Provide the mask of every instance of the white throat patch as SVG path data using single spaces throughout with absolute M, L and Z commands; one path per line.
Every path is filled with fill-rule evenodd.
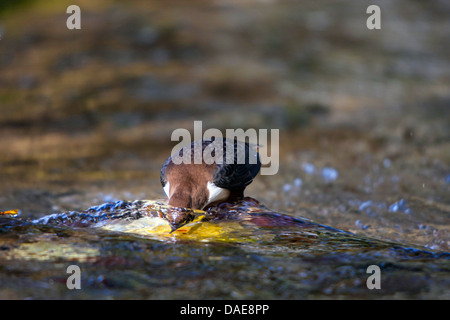
M 168 198 L 170 199 L 170 185 L 168 181 L 163 188 L 164 191 Z
M 205 205 L 205 206 L 216 201 L 223 200 L 228 198 L 230 194 L 229 190 L 218 187 L 213 183 L 212 182 L 208 182 L 207 184 L 207 188 L 209 192 L 209 196 L 208 201 Z

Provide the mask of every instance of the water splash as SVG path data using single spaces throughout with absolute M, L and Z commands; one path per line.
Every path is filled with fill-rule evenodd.
M 411 211 L 408 207 L 405 199 L 400 199 L 400 200 L 396 202 L 389 206 L 388 211 L 391 212 L 403 212 L 410 215 Z

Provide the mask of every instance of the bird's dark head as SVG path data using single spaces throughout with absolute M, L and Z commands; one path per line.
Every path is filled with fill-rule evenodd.
M 165 192 L 169 199 L 168 205 L 197 209 L 204 209 L 226 201 L 234 201 L 243 197 L 245 188 L 251 183 L 260 170 L 261 164 L 256 148 L 252 148 L 248 143 L 224 139 L 218 140 L 213 139 L 209 140 L 196 141 L 180 150 L 177 155 L 181 158 L 192 161 L 175 162 L 172 156 L 166 160 L 161 170 L 161 183 Z M 201 163 L 194 163 L 194 153 L 201 151 Z M 190 157 L 186 156 L 185 152 L 190 152 Z M 198 149 L 194 148 L 197 143 Z

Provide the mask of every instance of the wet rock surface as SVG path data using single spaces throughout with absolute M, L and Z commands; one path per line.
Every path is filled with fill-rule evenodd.
M 155 201 L 114 202 L 90 208 L 84 212 L 76 212 L 55 214 L 31 221 L 3 216 L 0 222 L 0 236 L 3 244 L 0 253 L 2 265 L 14 275 L 0 277 L 3 284 L 2 298 L 53 298 L 192 298 L 197 299 L 226 297 L 239 299 L 261 297 L 272 299 L 313 298 L 328 296 L 369 298 L 380 297 L 400 298 L 435 297 L 445 298 L 448 282 L 446 275 L 450 270 L 450 254 L 424 250 L 420 248 L 360 236 L 302 219 L 274 212 L 253 199 L 248 198 L 242 202 L 223 205 L 205 212 L 199 210 L 193 211 L 166 206 Z M 83 277 L 82 284 L 83 290 L 76 294 L 68 290 L 61 274 L 67 265 L 78 265 L 89 277 Z M 371 292 L 366 285 L 367 267 L 376 264 L 383 272 L 383 292 Z M 161 211 L 191 213 L 196 219 L 186 219 L 185 223 L 175 230 L 168 220 L 160 215 Z M 15 281 L 25 281 L 29 286 L 19 291 L 15 289 Z M 36 274 L 33 280 L 22 276 L 20 272 L 29 272 L 31 267 Z M 173 276 L 173 271 L 177 274 L 177 282 Z M 147 290 L 156 286 L 159 290 Z
M 448 18 L 450 10 L 447 2 L 377 1 L 382 10 L 382 30 L 373 31 L 366 29 L 366 4 L 349 1 L 318 1 L 307 3 L 292 1 L 241 1 L 217 2 L 196 1 L 189 5 L 175 1 L 135 1 L 128 3 L 79 1 L 83 17 L 81 31 L 67 30 L 65 9 L 72 3 L 40 1 L 30 6 L 0 13 L 0 186 L 0 211 L 19 209 L 19 218 L 0 216 L 0 240 L 2 298 L 87 298 L 183 298 L 188 297 L 251 298 L 393 297 L 448 298 L 448 260 L 444 254 L 450 251 L 450 147 Z M 203 120 L 203 128 L 280 128 L 280 171 L 274 176 L 258 176 L 246 192 L 276 214 L 302 219 L 354 234 L 328 232 L 322 239 L 315 230 L 311 236 L 287 226 L 269 227 L 262 213 L 253 216 L 261 225 L 207 221 L 191 220 L 182 240 L 74 226 L 33 224 L 29 222 L 54 213 L 82 212 L 96 205 L 163 198 L 158 171 L 175 143 L 169 140 L 174 128 L 192 129 L 194 120 Z M 82 294 L 66 290 L 66 266 L 78 262 L 84 271 Z M 371 264 L 379 265 L 385 278 L 381 292 L 365 288 L 366 268 Z M 241 243 L 245 235 L 256 242 Z M 201 240 L 195 230 L 204 231 Z M 177 271 L 182 280 L 171 277 Z M 143 225 L 132 225 L 134 231 Z

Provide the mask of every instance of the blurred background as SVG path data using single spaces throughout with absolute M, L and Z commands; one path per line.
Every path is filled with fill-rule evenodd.
M 432 249 L 450 251 L 450 2 L 443 0 L 372 1 L 204 0 L 128 1 L 2 0 L 0 8 L 0 210 L 20 209 L 23 217 L 36 217 L 56 212 L 81 210 L 107 201 L 164 198 L 159 179 L 160 168 L 176 142 L 169 141 L 172 131 L 178 128 L 193 129 L 193 120 L 203 120 L 203 128 L 280 129 L 280 169 L 278 175 L 257 177 L 246 193 L 258 199 L 269 208 L 367 236 L 422 245 Z M 375 3 L 381 7 L 381 30 L 368 30 L 366 7 Z M 68 30 L 66 8 L 74 3 L 81 8 L 81 30 Z

